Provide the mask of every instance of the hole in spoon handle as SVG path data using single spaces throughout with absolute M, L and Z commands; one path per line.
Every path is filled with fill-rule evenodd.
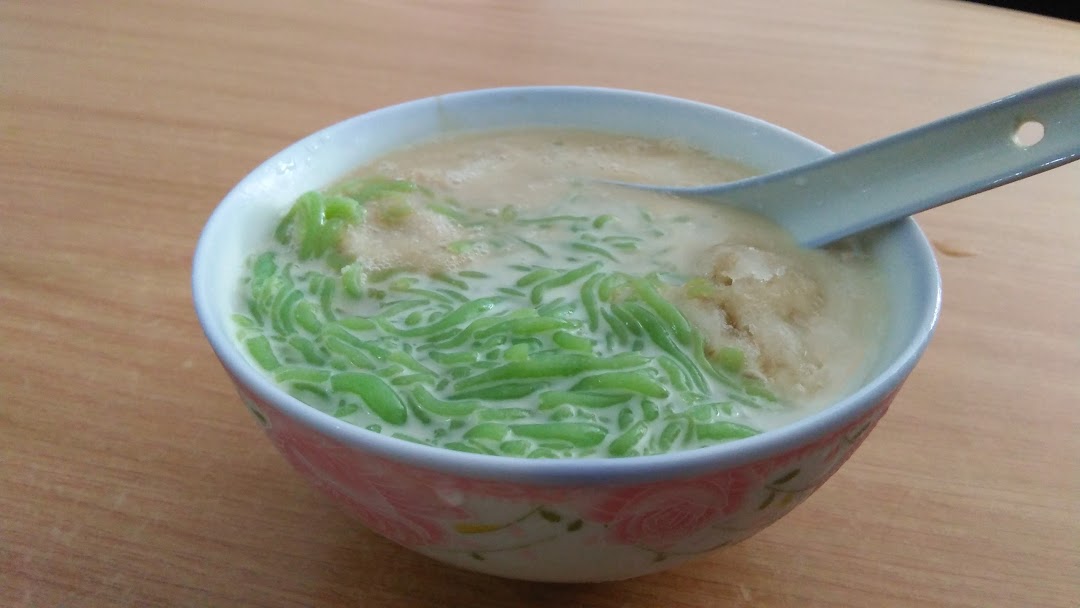
M 1020 122 L 1013 133 L 1012 138 L 1013 142 L 1020 148 L 1030 148 L 1043 140 L 1045 132 L 1045 128 L 1043 124 L 1037 120 L 1028 119 Z

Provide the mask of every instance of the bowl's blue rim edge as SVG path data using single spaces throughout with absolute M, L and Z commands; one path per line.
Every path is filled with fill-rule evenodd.
M 211 261 L 201 254 L 232 193 L 242 189 L 246 176 L 215 207 L 201 232 L 194 252 L 191 285 L 196 315 L 216 356 L 231 376 L 244 384 L 245 388 L 298 423 L 352 447 L 388 459 L 454 475 L 535 485 L 626 484 L 695 476 L 707 472 L 727 470 L 774 456 L 809 442 L 864 415 L 904 382 L 929 344 L 941 312 L 941 277 L 930 243 L 913 218 L 898 221 L 891 230 L 913 232 L 905 238 L 916 244 L 919 250 L 910 252 L 931 270 L 923 287 L 934 296 L 922 311 L 916 337 L 889 367 L 858 391 L 830 407 L 778 429 L 735 442 L 660 455 L 617 459 L 607 458 L 540 460 L 472 454 L 411 443 L 365 430 L 318 411 L 282 391 L 246 360 L 233 339 L 209 329 L 210 306 L 199 294 Z M 736 115 L 765 129 L 791 136 L 831 154 L 827 148 L 782 127 L 733 110 L 696 101 L 654 93 L 606 87 L 545 85 L 467 90 L 398 103 L 342 120 L 287 146 L 259 165 L 249 176 L 297 146 L 355 120 L 372 119 L 380 112 L 403 110 L 407 106 L 475 95 L 539 93 L 552 94 L 570 93 L 620 95 L 688 105 Z

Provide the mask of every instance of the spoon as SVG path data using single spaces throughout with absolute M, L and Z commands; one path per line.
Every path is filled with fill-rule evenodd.
M 819 247 L 860 232 L 1075 161 L 1080 157 L 1080 74 L 1031 88 L 964 112 L 797 167 L 717 185 L 674 187 L 615 182 L 611 183 L 686 197 L 706 199 L 765 215 L 789 231 L 802 246 Z

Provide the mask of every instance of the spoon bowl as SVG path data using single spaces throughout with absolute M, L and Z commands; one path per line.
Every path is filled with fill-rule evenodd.
M 685 197 L 704 199 L 758 213 L 783 226 L 805 247 L 821 247 L 851 235 L 1072 162 L 1080 158 L 1080 74 L 1037 86 L 978 107 L 801 166 L 722 184 L 691 187 L 674 187 L 616 182 L 612 183 Z

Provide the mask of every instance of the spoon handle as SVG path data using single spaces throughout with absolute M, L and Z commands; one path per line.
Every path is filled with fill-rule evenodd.
M 1080 76 L 1072 76 L 1013 94 L 993 102 L 797 168 L 719 186 L 679 189 L 682 194 L 708 197 L 771 217 L 791 232 L 800 244 L 817 248 L 875 225 L 895 220 L 1080 159 Z M 799 204 L 779 204 L 783 209 L 769 209 L 765 202 L 787 200 Z

